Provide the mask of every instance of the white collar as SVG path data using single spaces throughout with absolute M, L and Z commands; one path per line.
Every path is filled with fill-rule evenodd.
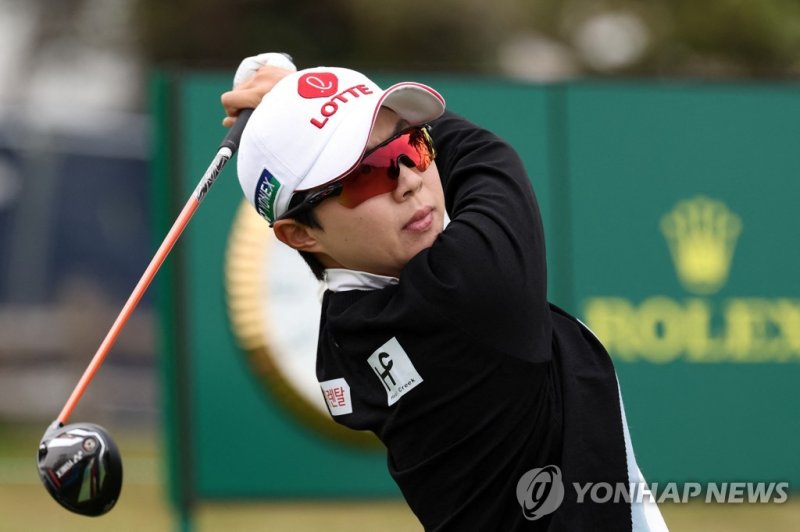
M 381 289 L 387 286 L 398 284 L 399 278 L 340 268 L 330 268 L 325 270 L 325 275 L 324 279 L 328 289 L 334 292 L 341 292 L 351 290 L 372 290 Z
M 391 285 L 395 285 L 399 283 L 399 278 L 340 268 L 330 268 L 325 270 L 324 277 L 324 282 L 330 291 L 335 292 L 354 290 L 362 290 L 366 291 L 371 290 L 381 289 Z M 447 212 L 445 210 L 443 228 L 447 228 L 451 220 Z

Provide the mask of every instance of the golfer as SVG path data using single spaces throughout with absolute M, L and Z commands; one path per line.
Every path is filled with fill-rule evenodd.
M 353 429 L 373 431 L 387 448 L 389 471 L 426 531 L 590 530 L 665 530 L 658 508 L 647 500 L 594 500 L 587 491 L 581 499 L 573 486 L 600 483 L 625 487 L 643 481 L 634 457 L 615 371 L 608 353 L 590 331 L 569 314 L 547 302 L 544 234 L 538 206 L 526 172 L 515 150 L 497 136 L 446 110 L 444 98 L 434 89 L 412 81 L 382 89 L 361 73 L 343 68 L 322 67 L 293 72 L 269 66 L 222 97 L 229 125 L 241 109 L 258 105 L 243 134 L 238 157 L 238 175 L 246 198 L 272 227 L 278 239 L 301 253 L 315 274 L 326 283 L 319 334 L 316 375 L 334 421 Z M 500 106 L 500 101 L 485 101 L 483 105 Z

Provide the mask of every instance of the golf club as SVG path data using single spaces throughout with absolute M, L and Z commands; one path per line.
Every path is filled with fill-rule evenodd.
M 240 137 L 252 110 L 244 110 L 225 137 L 216 155 L 155 254 L 57 418 L 46 430 L 39 445 L 38 458 L 39 474 L 45 486 L 54 499 L 67 509 L 84 515 L 97 516 L 109 511 L 115 504 L 120 492 L 122 480 L 122 466 L 119 451 L 107 431 L 97 425 L 82 423 L 66 425 L 67 421 L 148 287 L 224 166 L 237 150 Z
M 75 513 L 90 516 L 99 516 L 111 510 L 118 500 L 122 483 L 122 462 L 118 448 L 108 432 L 100 426 L 89 423 L 76 423 L 67 425 L 67 421 L 154 277 L 225 165 L 237 150 L 242 133 L 253 109 L 246 109 L 241 112 L 222 142 L 214 158 L 158 249 L 58 416 L 46 430 L 40 442 L 37 457 L 39 475 L 48 492 L 63 507 Z M 291 59 L 287 54 L 263 54 L 257 57 L 261 66 L 268 64 L 294 69 Z M 252 61 L 247 65 L 252 69 Z

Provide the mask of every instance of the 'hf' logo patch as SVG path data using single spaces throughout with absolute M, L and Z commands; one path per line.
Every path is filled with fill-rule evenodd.
M 408 392 L 424 381 L 413 365 L 410 359 L 399 343 L 396 338 L 392 338 L 378 349 L 368 358 L 368 362 L 386 390 L 388 405 L 392 405 Z

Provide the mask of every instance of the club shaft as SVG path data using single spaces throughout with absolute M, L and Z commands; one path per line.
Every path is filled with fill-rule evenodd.
M 208 191 L 235 150 L 228 146 L 224 145 L 217 153 L 209 167 L 175 221 L 117 317 L 63 408 L 57 419 L 62 425 L 66 423 L 113 345 L 156 274 L 186 227 Z

